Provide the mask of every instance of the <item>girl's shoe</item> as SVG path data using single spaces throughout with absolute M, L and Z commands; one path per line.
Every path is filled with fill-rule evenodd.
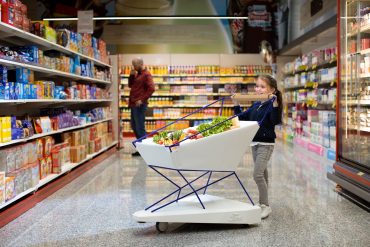
M 260 205 L 261 209 L 261 219 L 263 219 L 267 218 L 272 211 L 271 207 L 269 206 L 267 206 L 263 204 Z

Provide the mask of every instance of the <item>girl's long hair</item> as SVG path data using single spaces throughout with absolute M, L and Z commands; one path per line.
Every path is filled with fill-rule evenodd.
M 283 105 L 282 94 L 280 90 L 278 90 L 277 82 L 276 79 L 269 75 L 261 75 L 257 78 L 262 80 L 265 82 L 272 88 L 275 90 L 274 94 L 276 95 L 276 99 L 278 104 L 278 109 L 279 114 L 280 118 L 282 115 Z

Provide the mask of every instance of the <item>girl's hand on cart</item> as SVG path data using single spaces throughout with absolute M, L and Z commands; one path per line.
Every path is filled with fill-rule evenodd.
M 234 105 L 234 106 L 238 106 L 239 104 L 239 103 L 236 99 L 236 97 L 235 99 L 236 94 L 232 94 L 234 95 L 231 95 L 231 99 Z
M 273 105 L 274 107 L 278 107 L 277 98 L 278 97 L 274 94 L 269 94 L 268 98 L 271 99 L 273 99 Z

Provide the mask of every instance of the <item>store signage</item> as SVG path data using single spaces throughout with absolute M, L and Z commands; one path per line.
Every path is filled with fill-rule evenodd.
M 92 34 L 93 32 L 93 10 L 88 10 L 90 11 L 78 11 L 78 23 L 77 25 L 78 29 L 78 33 L 87 33 Z

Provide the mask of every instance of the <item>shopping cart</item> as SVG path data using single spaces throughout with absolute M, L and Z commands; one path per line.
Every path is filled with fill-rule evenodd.
M 253 201 L 235 171 L 244 154 L 248 148 L 260 125 L 264 118 L 260 122 L 250 121 L 240 121 L 240 127 L 201 139 L 191 140 L 196 134 L 188 137 L 176 144 L 165 146 L 156 144 L 150 137 L 173 124 L 201 111 L 221 101 L 220 114 L 221 115 L 226 96 L 166 125 L 133 142 L 135 147 L 149 167 L 177 188 L 173 191 L 156 202 L 148 206 L 144 210 L 138 211 L 133 214 L 134 219 L 139 222 L 156 222 L 156 227 L 158 231 L 162 232 L 167 230 L 169 222 L 174 223 L 215 223 L 248 225 L 261 223 L 261 209 Z M 207 194 L 207 188 L 229 177 L 235 177 L 250 202 L 241 202 Z M 177 172 L 183 180 L 184 184 L 180 184 L 161 172 L 161 170 L 168 170 Z M 207 178 L 206 184 L 199 188 L 194 188 L 194 183 L 203 177 Z M 185 177 L 185 172 L 200 172 L 198 177 L 191 180 Z M 200 134 L 242 114 L 242 112 L 204 130 Z M 221 178 L 211 181 L 211 176 L 216 173 L 222 174 Z M 186 186 L 192 191 L 184 195 L 180 194 Z M 170 197 L 176 195 L 176 199 L 168 201 Z M 272 108 L 272 98 L 270 107 Z

